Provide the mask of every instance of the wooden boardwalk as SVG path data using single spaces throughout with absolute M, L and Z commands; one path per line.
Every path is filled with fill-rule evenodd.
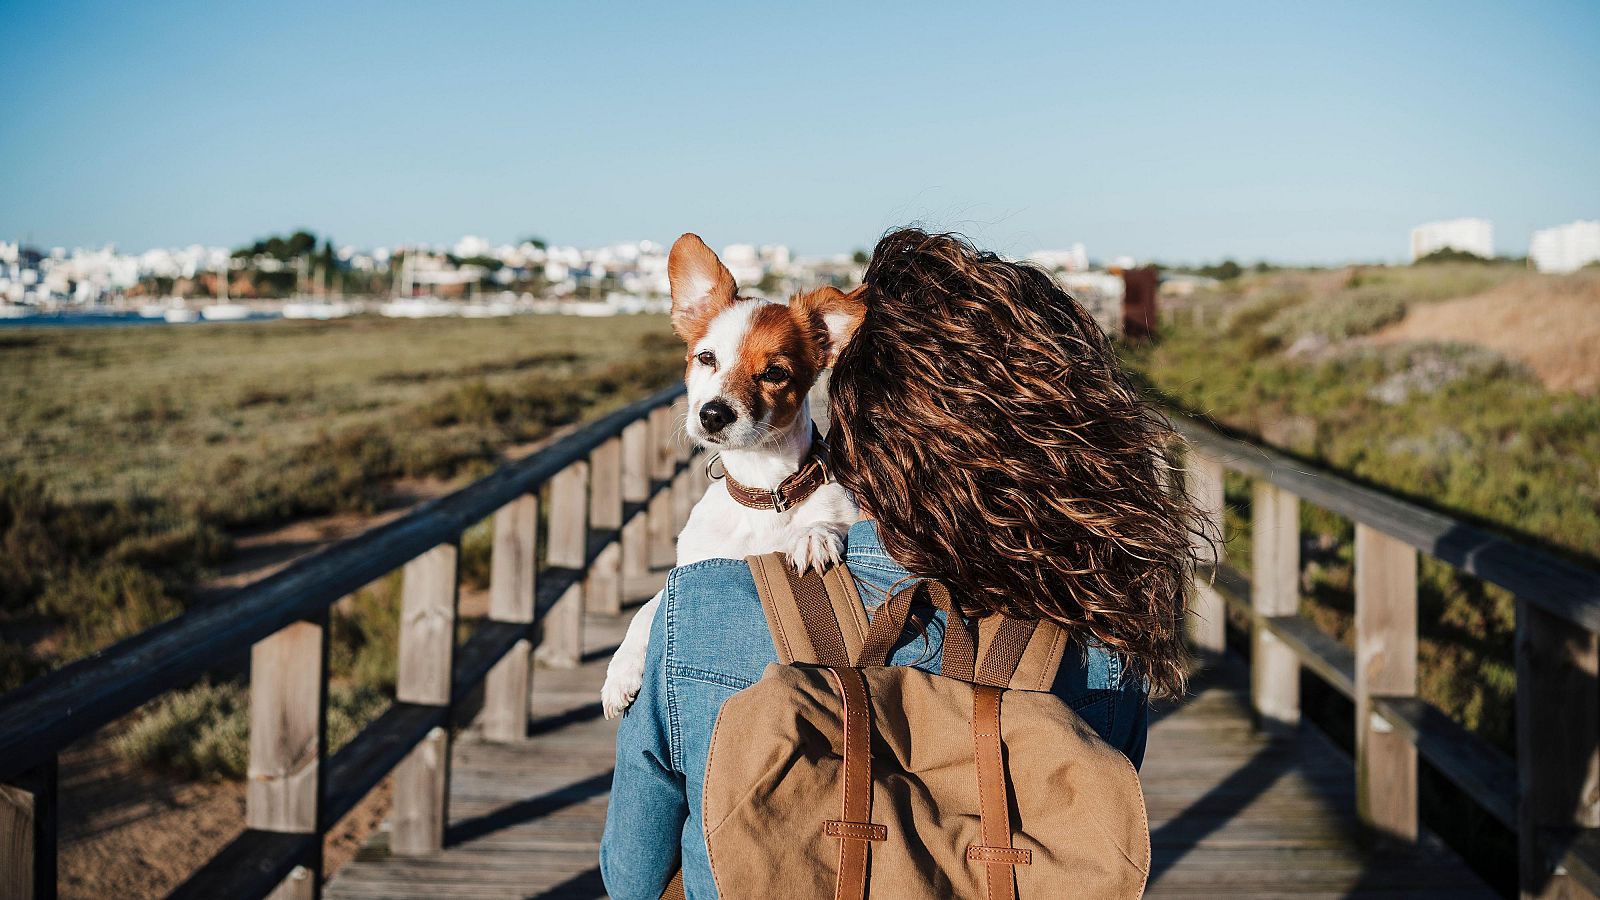
M 1231 665 L 1200 675 L 1193 698 L 1176 708 L 1157 710 L 1143 773 L 1154 858 L 1149 897 L 1473 898 L 1493 896 L 1451 852 L 1428 839 L 1419 850 L 1393 855 L 1365 854 L 1355 818 L 1351 763 L 1309 727 L 1292 740 L 1271 742 L 1253 733 L 1248 715 L 1246 674 L 1241 666 Z M 524 746 L 491 745 L 467 736 L 455 745 L 446 851 L 432 858 L 389 857 L 382 833 L 329 883 L 324 895 L 335 900 L 394 898 L 596 898 L 605 896 L 596 861 L 610 783 L 615 728 L 601 718 L 597 698 L 609 649 L 619 641 L 624 621 L 590 616 L 586 628 L 587 659 L 579 669 L 536 671 L 534 737 Z

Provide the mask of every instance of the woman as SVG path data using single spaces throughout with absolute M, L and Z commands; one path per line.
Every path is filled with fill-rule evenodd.
M 864 518 L 850 530 L 845 560 L 868 604 L 914 574 L 946 582 L 966 612 L 1055 620 L 1075 639 L 1052 688 L 1107 741 L 1139 765 L 1147 733 L 1147 695 L 1180 695 L 1186 674 L 1181 634 L 1184 594 L 1192 568 L 1191 537 L 1199 520 L 1184 498 L 1165 489 L 1164 450 L 1177 441 L 1168 425 L 1139 402 L 1101 329 L 1045 273 L 977 250 L 960 239 L 905 228 L 880 240 L 865 278 L 866 317 L 836 363 L 830 386 L 834 476 L 857 497 Z M 700 821 L 701 793 L 712 728 L 721 704 L 777 660 L 752 576 L 744 561 L 710 560 L 673 570 L 656 616 L 642 692 L 620 726 L 613 792 L 601 854 L 605 882 L 613 898 L 657 898 L 680 863 L 689 898 L 716 896 Z M 937 671 L 940 627 L 903 635 L 889 662 Z

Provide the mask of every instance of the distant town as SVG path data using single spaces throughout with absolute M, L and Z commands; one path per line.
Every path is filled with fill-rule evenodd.
M 664 311 L 670 306 L 666 246 L 647 240 L 586 249 L 531 239 L 501 245 L 470 235 L 448 246 L 417 244 L 360 251 L 299 231 L 231 250 L 199 245 L 126 254 L 114 247 L 41 250 L 20 242 L 0 242 L 0 320 L 196 322 L 269 318 L 334 319 L 365 312 L 395 317 L 493 317 L 527 313 L 557 313 L 599 316 Z M 861 281 L 868 261 L 865 252 L 821 257 L 797 257 L 784 245 L 729 244 L 720 253 L 745 294 L 782 298 L 801 288 L 825 283 L 847 288 Z M 1065 249 L 1033 251 L 1026 258 L 1050 271 L 1110 329 L 1119 316 L 1125 282 L 1121 274 L 1142 264 L 1126 255 L 1097 264 L 1079 242 Z M 1421 224 L 1410 232 L 1409 261 L 1429 258 L 1496 259 L 1494 228 L 1489 219 L 1467 218 Z M 1532 233 L 1527 265 L 1542 272 L 1568 272 L 1600 262 L 1600 221 L 1588 219 Z M 1161 271 L 1162 294 L 1186 294 L 1203 285 L 1236 276 L 1246 270 L 1230 260 L 1217 265 Z

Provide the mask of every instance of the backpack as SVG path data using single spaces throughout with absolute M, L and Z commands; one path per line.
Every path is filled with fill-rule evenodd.
M 1137 898 L 1142 894 L 1150 865 L 1149 835 L 1142 793 L 1134 767 L 1049 689 L 1069 641 L 1056 624 L 990 616 L 978 620 L 975 637 L 943 584 L 923 579 L 894 593 L 868 618 L 846 566 L 798 576 L 780 553 L 748 558 L 781 664 L 769 665 L 760 680 L 726 700 L 716 720 L 706 771 L 702 816 L 713 875 L 722 900 L 832 897 L 836 900 L 954 897 L 1005 900 L 1072 897 Z M 885 663 L 917 604 L 946 612 L 940 675 Z

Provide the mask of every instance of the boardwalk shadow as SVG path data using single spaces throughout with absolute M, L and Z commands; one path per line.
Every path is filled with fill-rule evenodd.
M 548 793 L 516 802 L 487 814 L 453 823 L 446 829 L 445 842 L 446 846 L 455 846 L 530 821 L 549 815 L 557 811 L 606 794 L 610 790 L 613 774 L 611 769 Z
M 527 896 L 527 900 L 592 900 L 592 898 L 605 898 L 607 894 L 598 868 L 592 868 L 572 877 L 537 894 Z
M 565 710 L 557 714 L 542 717 L 530 721 L 528 728 L 529 738 L 558 731 L 570 725 L 600 718 L 603 714 L 602 703 L 593 702 Z

